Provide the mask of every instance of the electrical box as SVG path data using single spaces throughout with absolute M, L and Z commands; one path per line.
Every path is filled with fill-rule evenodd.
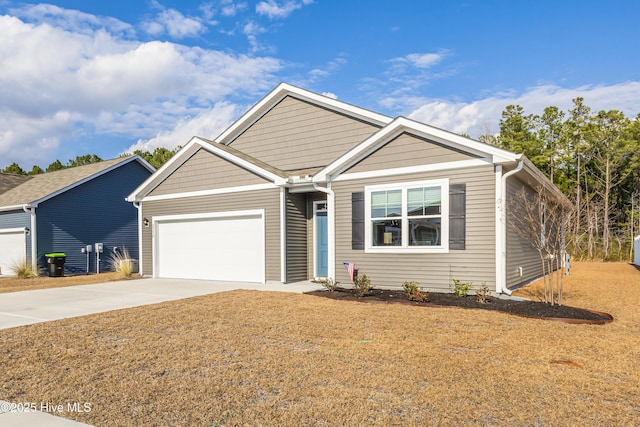
M 88 253 L 92 252 L 92 245 L 87 245 L 85 249 L 86 252 Z
M 96 252 L 101 253 L 103 252 L 103 243 L 95 243 L 95 246 Z

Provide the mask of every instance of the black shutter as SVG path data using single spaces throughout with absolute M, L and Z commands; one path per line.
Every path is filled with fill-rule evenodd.
M 352 193 L 352 250 L 364 250 L 365 231 L 364 216 L 364 192 L 358 192 L 356 193 Z
M 466 230 L 466 184 L 454 184 L 449 186 L 449 249 L 454 250 L 465 250 Z

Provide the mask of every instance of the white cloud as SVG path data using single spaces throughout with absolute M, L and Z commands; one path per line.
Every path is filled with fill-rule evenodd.
M 149 139 L 140 139 L 125 151 L 130 153 L 136 150 L 149 151 L 162 147 L 170 149 L 185 145 L 193 136 L 199 136 L 209 139 L 214 139 L 232 123 L 239 113 L 239 107 L 228 103 L 222 102 L 192 118 L 187 116 L 178 122 L 178 123 L 173 129 L 161 132 Z
M 618 109 L 630 117 L 635 117 L 640 111 L 640 82 L 626 82 L 613 85 L 593 85 L 574 88 L 563 88 L 558 86 L 548 85 L 534 87 L 520 94 L 490 97 L 470 102 L 450 102 L 445 100 L 423 101 L 422 105 L 416 108 L 409 114 L 410 118 L 457 133 L 466 133 L 475 138 L 485 133 L 497 133 L 502 111 L 510 104 L 522 106 L 527 114 L 542 114 L 544 109 L 549 106 L 556 106 L 563 111 L 567 111 L 572 108 L 572 99 L 583 96 L 585 105 L 591 107 L 592 111 Z M 408 104 L 415 103 L 415 100 L 408 99 Z M 402 100 L 396 100 L 396 104 Z
M 44 164 L 56 158 L 60 140 L 77 140 L 84 129 L 102 136 L 148 141 L 170 132 L 187 116 L 198 118 L 230 99 L 246 102 L 247 97 L 253 99 L 272 87 L 276 79 L 273 75 L 282 68 L 281 61 L 271 57 L 241 55 L 166 42 L 140 42 L 119 37 L 108 32 L 98 18 L 82 17 L 88 24 L 76 31 L 40 23 L 27 23 L 15 17 L 0 15 L 0 61 L 3 65 L 0 77 L 0 159 L 11 159 L 25 165 L 37 161 Z M 187 130 L 191 125 L 178 125 Z
M 296 10 L 304 6 L 312 3 L 312 0 L 294 1 L 285 1 L 284 3 L 280 4 L 275 0 L 260 1 L 256 6 L 256 13 L 260 15 L 266 15 L 270 19 L 286 18 L 289 15 Z
M 147 33 L 153 36 L 157 36 L 166 33 L 175 39 L 179 39 L 196 36 L 206 31 L 206 28 L 198 19 L 185 17 L 182 13 L 174 9 L 165 9 L 160 12 L 154 20 L 143 23 L 143 27 Z
M 322 95 L 328 97 L 332 99 L 338 99 L 337 95 L 331 92 L 323 92 Z

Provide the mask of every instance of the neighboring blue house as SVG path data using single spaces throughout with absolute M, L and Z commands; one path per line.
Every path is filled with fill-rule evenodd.
M 36 268 L 46 267 L 45 254 L 52 252 L 64 252 L 67 256 L 65 266 L 65 274 L 79 274 L 87 272 L 105 271 L 109 266 L 109 259 L 115 250 L 127 250 L 133 259 L 138 259 L 139 244 L 138 215 L 137 208 L 124 199 L 149 176 L 155 169 L 139 156 L 120 158 L 18 179 L 15 175 L 0 174 L 0 275 L 12 274 L 8 266 L 17 261 L 28 260 Z M 98 265 L 95 249 L 96 243 L 102 243 L 103 248 Z M 90 244 L 92 250 L 88 257 L 84 251 Z

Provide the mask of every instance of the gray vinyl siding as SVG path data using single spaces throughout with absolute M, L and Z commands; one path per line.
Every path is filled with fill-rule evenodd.
M 31 228 L 31 221 L 30 214 L 23 211 L 22 209 L 18 211 L 12 211 L 0 212 L 0 229 L 25 228 Z M 25 259 L 31 262 L 31 236 L 25 234 L 26 244 L 26 250 Z
M 241 186 L 268 183 L 265 179 L 203 149 L 200 149 L 149 194 L 151 196 L 179 193 L 189 191 L 196 191 Z
M 271 189 L 224 194 L 142 202 L 142 216 L 152 222 L 154 217 L 169 215 L 223 212 L 261 209 L 265 209 L 265 254 L 266 280 L 280 281 L 280 202 L 279 187 Z M 153 275 L 152 254 L 152 227 L 142 227 L 142 234 L 143 246 L 142 250 L 143 268 L 143 274 L 148 275 Z
M 137 209 L 125 199 L 134 189 L 150 175 L 149 171 L 136 161 L 132 161 L 82 184 L 40 204 L 36 210 L 38 251 L 39 263 L 45 265 L 44 254 L 52 252 L 64 252 L 67 256 L 65 264 L 65 274 L 86 273 L 87 256 L 81 253 L 81 248 L 98 243 L 104 243 L 104 251 L 101 256 L 100 271 L 109 270 L 109 259 L 113 252 L 113 247 L 126 248 L 133 259 L 138 259 L 138 242 Z M 96 272 L 96 256 L 93 252 L 90 257 L 90 272 Z
M 308 218 L 307 217 L 307 195 L 304 193 L 287 193 L 287 200 L 286 235 L 287 238 L 286 255 L 286 281 L 290 282 L 306 280 L 308 278 L 307 261 L 308 256 L 307 239 Z
M 475 157 L 448 148 L 432 141 L 429 141 L 407 133 L 403 133 L 349 169 L 344 173 L 365 172 L 393 168 L 435 164 L 455 161 L 468 160 Z
M 296 170 L 326 166 L 379 130 L 379 127 L 363 122 L 288 96 L 244 132 L 230 144 L 231 147 L 282 170 Z
M 533 245 L 527 240 L 515 232 L 507 219 L 506 244 L 506 282 L 508 287 L 512 287 L 519 284 L 529 282 L 542 276 L 542 268 L 540 255 Z M 510 216 L 509 205 L 513 203 L 521 203 L 521 199 L 517 194 L 525 185 L 515 177 L 512 177 L 507 179 L 507 216 Z M 520 277 L 519 267 L 522 267 L 523 275 Z M 528 191 L 533 191 L 528 187 L 526 187 Z
M 495 176 L 491 164 L 461 170 L 414 174 L 348 181 L 336 182 L 332 185 L 336 198 L 336 279 L 343 283 L 351 283 L 342 262 L 354 262 L 358 271 L 370 277 L 374 286 L 389 287 L 400 287 L 404 280 L 414 280 L 427 289 L 447 291 L 451 289 L 451 279 L 470 281 L 476 286 L 486 283 L 490 287 L 495 287 Z M 365 186 L 383 183 L 397 183 L 448 178 L 450 184 L 466 184 L 467 211 L 466 216 L 466 250 L 451 250 L 447 253 L 437 254 L 413 254 L 367 253 L 363 250 L 351 250 L 351 193 L 365 191 Z

